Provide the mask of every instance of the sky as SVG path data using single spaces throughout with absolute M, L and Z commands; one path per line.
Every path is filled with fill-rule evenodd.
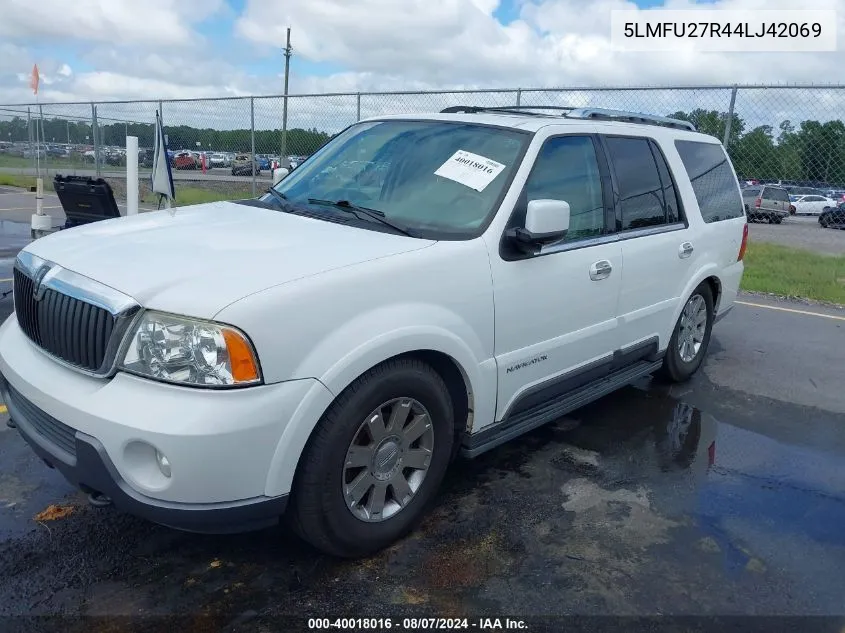
M 611 10 L 683 9 L 700 6 L 735 9 L 795 9 L 795 0 L 634 0 L 303 0 L 37 0 L 4 0 L 0 28 L 0 104 L 34 102 L 28 75 L 36 62 L 42 77 L 38 98 L 43 103 L 54 102 L 276 95 L 283 91 L 285 29 L 292 28 L 290 94 L 440 89 L 697 85 L 767 83 L 845 83 L 842 53 L 706 53 L 624 52 L 610 49 Z M 365 98 L 364 114 L 411 107 L 416 110 L 443 105 L 441 98 Z M 802 8 L 837 9 L 838 46 L 845 50 L 845 0 L 808 0 L 800 3 Z M 355 99 L 340 97 L 309 102 L 315 118 L 328 108 L 342 108 L 346 117 L 357 116 Z M 661 95 L 660 110 L 687 103 L 689 94 L 676 99 Z M 256 117 L 275 116 L 276 105 L 269 102 L 256 106 Z M 484 97 L 490 103 L 513 104 L 513 92 Z M 840 108 L 839 93 L 819 97 L 825 107 Z M 115 117 L 130 117 L 134 106 L 113 106 Z M 807 107 L 808 96 L 789 93 L 785 100 Z M 593 102 L 593 96 L 581 92 L 567 95 L 571 100 Z M 706 97 L 721 106 L 726 98 L 721 92 Z M 307 122 L 309 115 L 302 106 L 292 114 Z M 137 108 L 136 118 L 149 118 L 148 108 Z M 210 126 L 224 114 L 208 112 Z M 240 104 L 236 116 L 249 116 Z M 537 94 L 538 98 L 555 101 L 557 97 Z

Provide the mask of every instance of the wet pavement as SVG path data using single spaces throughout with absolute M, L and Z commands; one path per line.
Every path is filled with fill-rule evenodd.
M 0 429 L 0 615 L 81 614 L 108 616 L 186 614 L 203 618 L 210 630 L 240 630 L 277 622 L 278 616 L 423 616 L 654 615 L 845 615 L 845 396 L 841 388 L 813 407 L 804 385 L 777 389 L 778 380 L 798 383 L 796 376 L 778 374 L 768 366 L 794 366 L 815 384 L 845 366 L 845 321 L 740 306 L 716 328 L 706 368 L 690 384 L 669 388 L 645 380 L 472 461 L 456 462 L 436 506 L 415 533 L 374 558 L 342 562 L 319 554 L 281 527 L 245 535 L 203 536 L 176 532 L 106 509 L 94 509 L 57 474 L 37 459 L 14 430 Z M 823 366 L 813 364 L 814 345 L 826 344 L 830 350 Z M 0 318 L 11 312 L 11 297 L 0 300 Z M 792 351 L 789 331 L 810 356 Z M 0 225 L 0 245 L 14 239 Z

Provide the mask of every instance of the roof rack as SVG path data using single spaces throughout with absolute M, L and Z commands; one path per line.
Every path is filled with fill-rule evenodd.
M 568 118 L 576 118 L 600 120 L 604 120 L 608 121 L 612 120 L 644 124 L 656 125 L 691 131 L 697 131 L 694 125 L 690 122 L 684 120 L 641 113 L 627 111 L 595 108 L 582 108 L 580 109 L 574 109 L 565 115 Z
M 691 131 L 697 131 L 694 125 L 690 122 L 678 119 L 629 111 L 595 108 L 581 108 L 558 106 L 530 106 L 517 105 L 501 107 L 466 106 L 454 106 L 443 109 L 440 113 L 463 113 L 472 114 L 486 112 L 519 114 L 534 116 L 553 116 L 536 110 L 548 110 L 562 113 L 557 116 L 569 118 L 627 122 L 660 126 Z
M 479 106 L 454 106 L 443 109 L 440 113 L 463 113 L 472 114 L 485 112 L 508 113 L 537 116 L 543 116 L 543 114 L 538 112 L 533 112 L 533 110 L 546 109 L 560 111 L 569 111 L 575 109 L 571 107 L 539 106 L 524 106 L 516 105 L 514 106 L 491 107 Z

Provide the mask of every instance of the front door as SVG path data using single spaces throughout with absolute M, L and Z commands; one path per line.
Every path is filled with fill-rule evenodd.
M 614 236 L 607 234 L 606 220 L 611 203 L 606 165 L 599 166 L 597 141 L 589 135 L 565 135 L 548 137 L 544 142 L 509 226 L 523 223 L 528 200 L 552 199 L 568 201 L 571 211 L 570 230 L 563 241 L 544 248 L 540 254 L 531 256 L 514 255 L 494 244 L 489 244 L 495 300 L 495 353 L 498 366 L 498 397 L 496 421 L 525 406 L 529 399 L 538 401 L 571 389 L 609 370 L 609 362 L 617 345 L 617 303 L 623 271 L 620 245 Z

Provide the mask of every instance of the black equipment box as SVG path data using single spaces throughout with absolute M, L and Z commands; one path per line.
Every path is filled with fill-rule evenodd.
M 93 179 L 87 176 L 64 176 L 57 174 L 54 178 L 53 183 L 54 189 L 64 210 L 67 219 L 63 228 L 70 228 L 102 220 L 116 218 L 121 216 L 110 185 L 102 178 Z

